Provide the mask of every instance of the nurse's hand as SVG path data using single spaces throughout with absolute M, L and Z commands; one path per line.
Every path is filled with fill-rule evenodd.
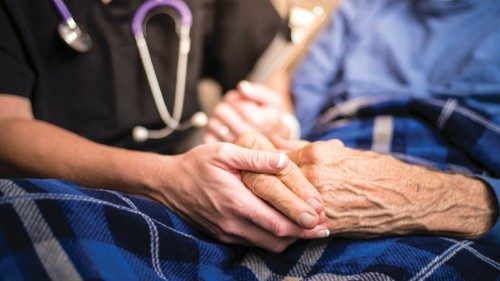
M 287 168 L 289 162 L 285 154 L 253 150 L 226 143 L 217 143 L 200 146 L 182 155 L 166 158 L 164 164 L 157 172 L 157 190 L 151 196 L 170 207 L 186 219 L 205 230 L 223 242 L 234 244 L 240 244 L 258 246 L 273 252 L 281 252 L 298 238 L 315 238 L 320 230 L 326 230 L 325 226 L 309 224 L 307 229 L 294 223 L 279 212 L 254 195 L 241 181 L 240 171 L 251 171 L 259 173 L 270 174 L 278 173 Z
M 286 103 L 281 95 L 264 86 L 243 81 L 238 85 L 237 89 L 226 94 L 223 101 L 217 105 L 209 122 L 203 138 L 206 143 L 211 143 L 219 141 L 232 142 L 245 133 L 254 132 L 259 132 L 268 136 L 276 134 L 286 138 L 290 137 L 290 129 L 284 122 L 284 116 L 288 115 Z

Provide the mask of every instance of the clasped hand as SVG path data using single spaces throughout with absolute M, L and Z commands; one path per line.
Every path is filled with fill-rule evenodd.
M 275 175 L 256 174 L 249 172 L 242 172 L 242 180 L 255 194 L 279 210 L 289 218 L 299 224 L 303 224 L 301 214 L 308 211 L 306 203 L 311 198 L 317 199 L 324 207 L 320 219 L 336 237 L 364 238 L 391 235 L 423 234 L 432 235 L 447 235 L 470 239 L 480 237 L 491 227 L 495 219 L 495 203 L 490 191 L 482 182 L 462 175 L 444 173 L 402 162 L 391 156 L 368 151 L 356 150 L 345 147 L 341 141 L 335 140 L 310 143 L 303 141 L 288 141 L 278 138 L 273 138 L 277 148 L 289 151 L 288 155 L 292 163 L 283 171 Z M 243 137 L 238 141 L 248 147 L 273 150 L 272 146 L 262 135 L 250 134 Z M 319 197 L 313 188 L 319 192 Z

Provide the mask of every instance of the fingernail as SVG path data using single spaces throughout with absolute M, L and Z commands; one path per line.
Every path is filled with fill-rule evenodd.
M 306 202 L 311 206 L 311 207 L 317 211 L 323 209 L 323 205 L 316 199 L 313 198 Z
M 299 216 L 298 221 L 302 226 L 307 227 L 314 221 L 315 217 L 312 215 L 308 213 L 303 213 Z
M 325 238 L 329 237 L 330 233 L 330 231 L 328 230 L 322 230 L 318 231 L 318 232 L 316 236 L 318 238 Z
M 251 87 L 252 87 L 250 83 L 247 81 L 245 80 L 240 82 L 240 86 L 243 91 L 247 93 L 251 91 Z
M 286 163 L 286 155 L 282 153 L 280 153 L 279 156 L 278 160 L 275 165 L 276 168 L 280 169 L 284 167 Z

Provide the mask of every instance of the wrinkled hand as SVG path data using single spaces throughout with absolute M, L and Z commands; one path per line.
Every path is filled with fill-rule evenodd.
M 298 226 L 250 192 L 241 181 L 240 170 L 246 170 L 261 173 L 278 173 L 287 167 L 289 161 L 284 154 L 246 149 L 232 144 L 221 143 L 200 146 L 184 154 L 170 158 L 158 172 L 157 194 L 151 196 L 170 207 L 186 219 L 205 230 L 223 242 L 229 243 L 258 246 L 274 252 L 281 252 L 298 237 L 303 238 L 315 238 L 320 226 L 307 230 Z
M 265 135 L 277 134 L 287 138 L 290 133 L 289 129 L 282 123 L 282 116 L 286 113 L 284 102 L 279 94 L 262 85 L 249 83 L 244 81 L 239 84 L 237 89 L 226 94 L 223 101 L 217 105 L 209 122 L 203 138 L 206 143 L 211 143 L 219 141 L 232 142 L 245 133 L 254 132 L 259 132 Z
M 468 238 L 475 238 L 485 233 L 492 224 L 495 210 L 491 194 L 482 182 L 459 175 L 446 174 L 404 163 L 390 156 L 367 151 L 360 151 L 347 148 L 339 141 L 334 140 L 329 142 L 301 143 L 302 148 L 289 154 L 290 159 L 296 163 L 310 182 L 316 187 L 323 197 L 328 227 L 330 231 L 338 236 L 361 237 L 368 237 L 384 235 L 420 233 L 427 234 L 446 234 Z
M 299 225 L 305 228 L 310 229 L 317 228 L 318 224 L 324 224 L 325 216 L 323 209 L 323 201 L 319 193 L 315 188 L 304 176 L 300 170 L 293 162 L 289 162 L 287 166 L 281 171 L 273 175 L 244 171 L 241 172 L 242 180 L 249 189 L 255 194 L 273 206 Z M 271 151 L 275 150 L 274 145 L 265 137 L 256 133 L 242 135 L 235 143 L 243 147 Z M 326 226 L 319 229 L 316 238 L 322 238 L 326 237 L 330 234 L 326 230 Z

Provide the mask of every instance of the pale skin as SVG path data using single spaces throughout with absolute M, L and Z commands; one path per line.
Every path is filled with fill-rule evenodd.
M 305 226 L 300 226 L 253 194 L 241 181 L 240 171 L 244 170 L 267 174 L 279 173 L 288 167 L 289 159 L 282 153 L 253 150 L 226 143 L 217 143 L 200 146 L 184 154 L 176 156 L 165 156 L 152 153 L 137 152 L 105 146 L 88 140 L 56 126 L 34 119 L 29 99 L 0 93 L 0 176 L 4 178 L 21 177 L 54 178 L 70 180 L 88 187 L 103 187 L 125 192 L 139 194 L 152 198 L 164 204 L 203 230 L 226 243 L 258 246 L 274 252 L 280 252 L 298 238 L 312 239 L 324 236 L 327 227 L 315 221 Z M 312 214 L 317 218 L 320 214 L 313 209 Z M 321 212 L 322 205 L 317 210 Z
M 217 105 L 209 122 L 203 137 L 204 143 L 212 143 L 220 141 L 229 142 L 233 142 L 240 136 L 246 133 L 253 132 L 259 132 L 267 136 L 278 135 L 288 139 L 290 133 L 289 129 L 283 123 L 281 117 L 283 114 L 292 112 L 292 104 L 287 94 L 279 94 L 286 92 L 288 88 L 276 85 L 275 88 L 280 88 L 280 92 L 272 90 L 263 85 L 241 81 L 236 89 L 227 93 L 222 101 Z M 288 85 L 288 77 L 284 74 L 278 79 L 283 80 L 278 84 Z
M 497 216 L 495 199 L 487 186 L 479 180 L 462 175 L 444 173 L 404 163 L 390 156 L 368 151 L 363 151 L 347 148 L 338 140 L 310 143 L 302 141 L 289 141 L 277 136 L 271 137 L 276 148 L 270 146 L 266 138 L 256 132 L 269 135 L 265 127 L 254 127 L 254 133 L 239 135 L 232 130 L 233 137 L 238 137 L 237 144 L 244 138 L 244 146 L 273 151 L 277 148 L 288 152 L 290 158 L 321 195 L 329 231 L 337 236 L 356 237 L 372 237 L 390 235 L 424 234 L 433 235 L 444 235 L 472 239 L 481 237 L 491 228 Z M 280 181 L 284 183 L 282 172 L 272 176 L 253 173 L 251 177 L 243 175 L 243 180 L 252 191 L 290 217 L 304 210 L 302 190 L 289 186 L 289 189 L 302 199 L 294 202 L 281 199 L 290 197 L 281 188 L 269 189 L 258 184 Z M 251 88 L 255 92 L 251 94 L 239 92 L 242 103 L 257 102 L 251 96 L 266 96 L 267 100 L 272 91 L 254 83 Z M 229 128 L 236 126 L 234 119 L 221 118 L 217 115 L 213 117 Z M 298 177 L 299 169 L 288 169 L 287 177 Z M 236 113 L 247 105 L 232 104 Z M 246 116 L 260 115 L 256 112 L 245 112 Z M 207 135 L 217 135 L 216 131 L 208 129 Z M 286 97 L 286 95 L 275 93 L 275 97 Z M 277 106 L 287 102 L 275 102 Z M 275 109 L 276 113 L 285 109 Z M 308 185 L 304 185 L 306 190 L 310 190 Z M 226 99 L 225 104 L 231 105 Z

